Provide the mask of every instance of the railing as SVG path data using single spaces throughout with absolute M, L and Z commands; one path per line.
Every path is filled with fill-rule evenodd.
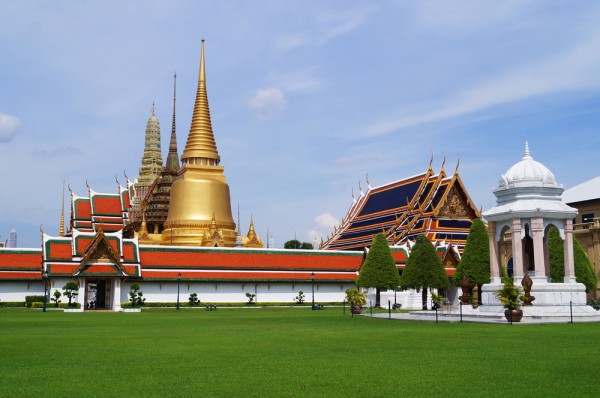
M 594 229 L 600 229 L 600 218 L 594 218 L 592 222 L 582 223 L 573 225 L 573 230 L 576 231 L 584 231 Z

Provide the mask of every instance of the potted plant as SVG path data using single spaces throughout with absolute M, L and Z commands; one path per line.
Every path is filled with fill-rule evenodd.
M 351 288 L 346 291 L 346 300 L 350 306 L 352 314 L 359 314 L 362 312 L 362 308 L 366 303 L 366 298 L 365 294 L 361 292 L 356 288 Z
M 526 301 L 521 287 L 514 285 L 514 279 L 505 275 L 503 288 L 495 292 L 496 297 L 500 300 L 504 308 L 506 308 L 504 313 L 507 321 L 514 322 L 520 322 L 524 312 L 520 309 L 521 305 Z

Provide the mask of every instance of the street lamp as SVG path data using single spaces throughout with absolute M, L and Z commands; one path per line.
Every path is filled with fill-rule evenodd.
M 315 277 L 314 270 L 311 274 L 312 294 L 312 310 L 315 310 L 315 302 L 314 289 L 314 285 Z
M 44 284 L 44 297 L 43 308 L 43 312 L 46 312 L 47 300 L 48 296 L 47 291 L 47 285 L 48 275 L 46 270 L 45 269 L 42 273 L 42 277 Z
M 178 273 L 178 281 L 177 298 L 177 304 L 176 309 L 179 310 L 180 308 L 180 303 L 179 299 L 180 291 L 181 273 Z

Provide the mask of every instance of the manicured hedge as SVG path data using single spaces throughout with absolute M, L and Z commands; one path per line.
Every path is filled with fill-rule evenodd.
M 52 308 L 73 309 L 77 309 L 81 308 L 81 304 L 79 303 L 74 303 L 70 306 L 66 303 L 59 303 L 58 307 L 56 307 L 54 302 L 50 302 L 52 303 L 47 303 L 46 307 L 48 308 Z M 43 308 L 43 302 L 33 302 L 32 304 L 32 308 Z
M 247 302 L 230 302 L 226 303 L 202 302 L 198 305 L 190 305 L 189 302 L 180 302 L 180 307 L 203 308 L 210 305 L 214 305 L 218 307 L 249 307 L 260 306 L 264 307 L 271 306 L 287 306 L 300 307 L 304 306 L 308 307 L 312 306 L 312 302 L 306 302 L 302 304 L 279 302 L 259 302 L 252 305 L 248 305 Z M 172 308 L 176 307 L 176 302 L 145 302 L 144 305 L 137 308 Z M 340 306 L 343 304 L 339 302 L 319 302 L 318 304 L 329 306 Z M 131 303 L 129 302 L 125 302 L 120 304 L 122 308 L 132 308 Z
M 0 301 L 0 307 L 26 307 L 26 302 L 21 301 L 17 302 L 6 302 Z
M 45 297 L 42 295 L 34 295 L 30 296 L 26 296 L 25 298 L 26 306 L 28 307 L 32 307 L 32 303 L 37 302 L 42 302 L 43 304 Z

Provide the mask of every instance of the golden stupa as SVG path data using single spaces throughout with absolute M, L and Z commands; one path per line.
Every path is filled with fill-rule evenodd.
M 236 245 L 236 225 L 232 217 L 229 188 L 223 173 L 225 167 L 219 166 L 220 160 L 212 128 L 208 103 L 206 85 L 204 53 L 204 38 L 202 42 L 198 87 L 189 135 L 181 160 L 183 165 L 179 170 L 177 179 L 172 184 L 168 214 L 161 237 L 162 245 L 182 245 L 232 247 Z

